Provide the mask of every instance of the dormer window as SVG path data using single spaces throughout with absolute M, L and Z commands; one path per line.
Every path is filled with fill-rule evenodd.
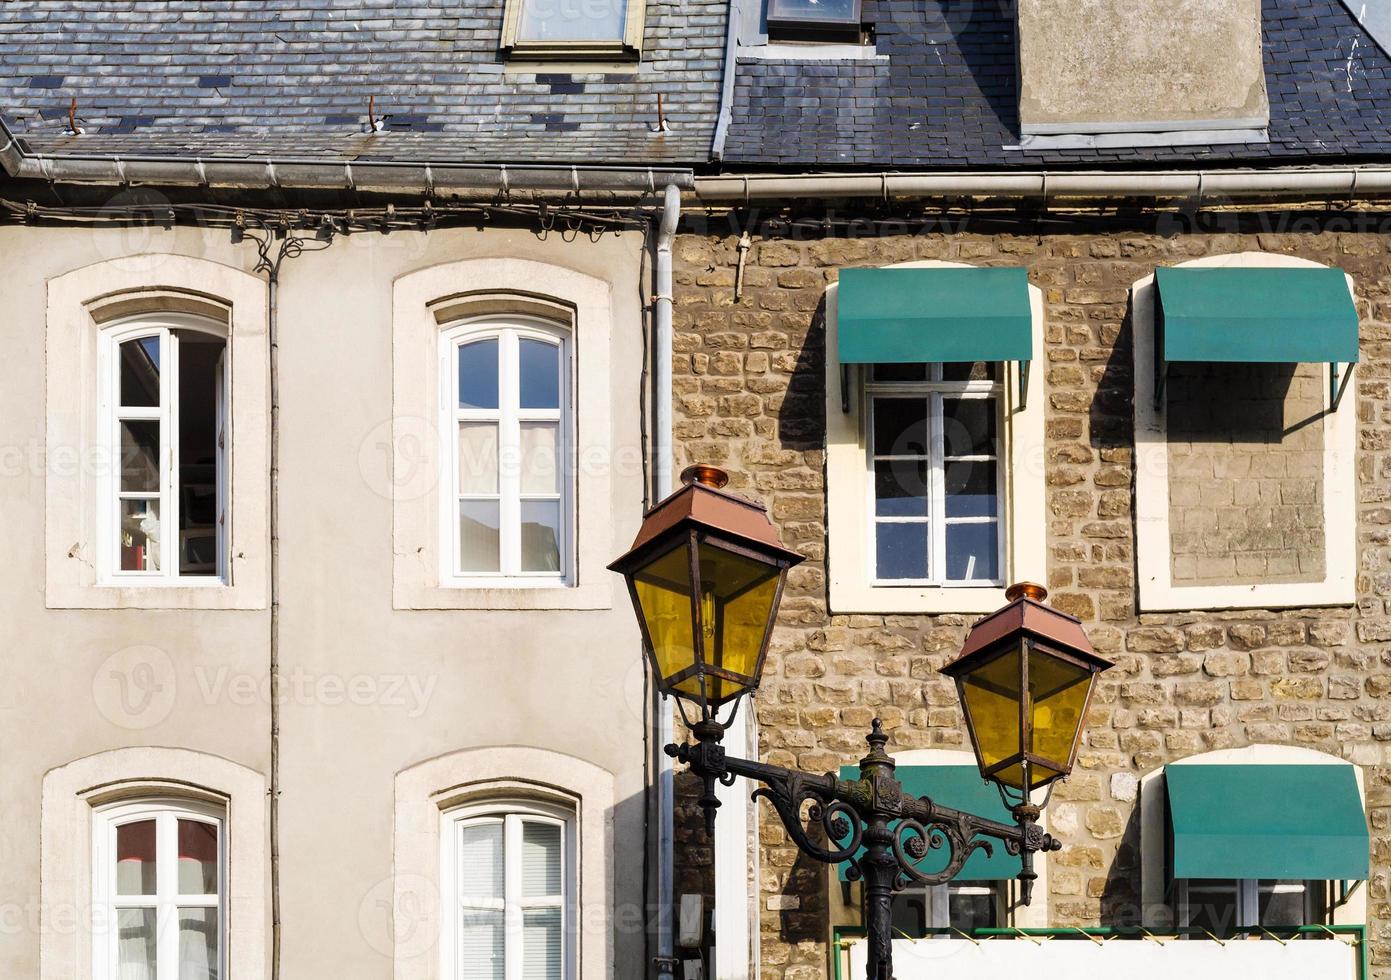
M 501 47 L 514 58 L 556 60 L 614 59 L 637 56 L 641 51 L 645 5 L 644 0 L 506 0 Z

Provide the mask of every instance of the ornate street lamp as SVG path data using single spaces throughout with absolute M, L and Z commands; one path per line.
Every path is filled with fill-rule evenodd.
M 764 508 L 723 490 L 728 476 L 714 467 L 694 466 L 682 473 L 684 487 L 649 511 L 631 550 L 608 567 L 625 575 L 659 690 L 676 698 L 696 743 L 664 747 L 702 779 L 707 832 L 713 834 L 717 781 L 730 786 L 738 775 L 761 782 L 753 797 L 767 799 L 802 852 L 825 863 L 850 863 L 849 878 L 863 880 L 863 916 L 868 937 L 868 980 L 892 980 L 892 894 L 911 883 L 933 885 L 952 880 L 975 850 L 992 853 L 992 838 L 1021 859 L 1021 900 L 1028 905 L 1034 880 L 1032 854 L 1062 846 L 1037 825 L 1041 810 L 1031 793 L 1070 773 L 1096 675 L 1111 665 L 1095 654 L 1077 620 L 1041 604 L 1047 592 L 1029 583 L 1007 589 L 1008 605 L 975 624 L 961 654 L 944 672 L 956 679 L 983 777 L 997 783 L 1015 818 L 1014 826 L 904 795 L 880 720 L 874 719 L 858 780 L 844 780 L 728 756 L 720 743 L 742 696 L 757 689 L 786 574 L 802 557 L 782 546 Z M 920 867 L 930 852 L 944 850 L 949 857 L 941 870 L 926 872 Z M 685 704 L 699 712 L 695 720 L 686 715 Z M 732 706 L 722 722 L 717 711 Z

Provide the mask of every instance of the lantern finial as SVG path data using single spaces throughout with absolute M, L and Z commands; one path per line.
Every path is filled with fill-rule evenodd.
M 698 484 L 716 489 L 721 489 L 729 483 L 729 476 L 725 471 L 712 465 L 704 464 L 695 464 L 685 468 L 680 475 L 681 482 L 685 485 Z
M 1044 586 L 1031 582 L 1019 582 L 1008 587 L 1005 594 L 1007 602 L 1012 602 L 1022 598 L 1027 598 L 1033 601 L 1041 603 L 1047 598 L 1048 592 Z

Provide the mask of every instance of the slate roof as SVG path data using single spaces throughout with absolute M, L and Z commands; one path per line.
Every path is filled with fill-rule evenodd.
M 773 167 L 996 168 L 1082 167 L 1109 164 L 1180 164 L 1194 161 L 1295 163 L 1315 159 L 1364 159 L 1391 156 L 1391 60 L 1340 0 L 1263 0 L 1265 70 L 1271 113 L 1268 143 L 1104 149 L 1018 150 L 1016 75 L 1013 4 L 987 0 L 864 0 L 865 19 L 875 23 L 879 61 L 756 61 L 741 57 L 737 67 L 733 120 L 722 157 L 727 164 Z
M 443 162 L 694 163 L 707 160 L 719 107 L 726 29 L 726 0 L 648 0 L 643 62 L 638 71 L 569 73 L 541 66 L 524 73 L 504 73 L 498 50 L 503 0 L 230 0 L 9 0 L 0 4 L 0 108 L 9 127 L 35 152 L 132 153 L 191 156 L 242 155 Z M 68 135 L 67 109 L 74 96 L 83 136 Z M 370 96 L 386 129 L 372 134 L 367 119 Z M 662 94 L 670 131 L 657 133 L 657 93 Z

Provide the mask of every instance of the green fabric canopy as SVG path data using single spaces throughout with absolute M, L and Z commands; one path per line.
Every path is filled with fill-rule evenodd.
M 1358 317 L 1343 270 L 1335 268 L 1157 268 L 1156 285 L 1158 292 L 1156 358 L 1161 361 L 1276 363 L 1326 362 L 1347 364 L 1359 360 Z
M 1170 857 L 1173 878 L 1284 879 L 1343 881 L 1366 880 L 1369 872 L 1369 832 L 1352 765 L 1226 765 L 1178 764 L 1164 768 L 1170 821 Z
M 837 353 L 841 364 L 1001 361 L 1029 361 L 1032 353 L 1031 311 L 1026 272 L 1023 268 L 872 268 L 842 270 L 839 276 Z
M 976 765 L 951 765 L 947 766 L 899 766 L 895 773 L 903 784 L 905 797 L 929 797 L 936 803 L 1011 825 L 1015 822 L 994 785 L 985 783 Z M 1013 879 L 1021 870 L 1020 858 L 1007 855 L 1002 842 L 989 838 L 981 838 L 992 843 L 993 854 L 989 856 L 978 850 L 969 858 L 955 880 L 968 881 Z M 949 857 L 944 848 L 930 853 L 918 867 L 926 874 L 944 868 Z M 860 772 L 856 765 L 841 768 L 840 779 L 859 780 Z M 844 862 L 839 869 L 841 878 L 845 879 L 849 864 Z

